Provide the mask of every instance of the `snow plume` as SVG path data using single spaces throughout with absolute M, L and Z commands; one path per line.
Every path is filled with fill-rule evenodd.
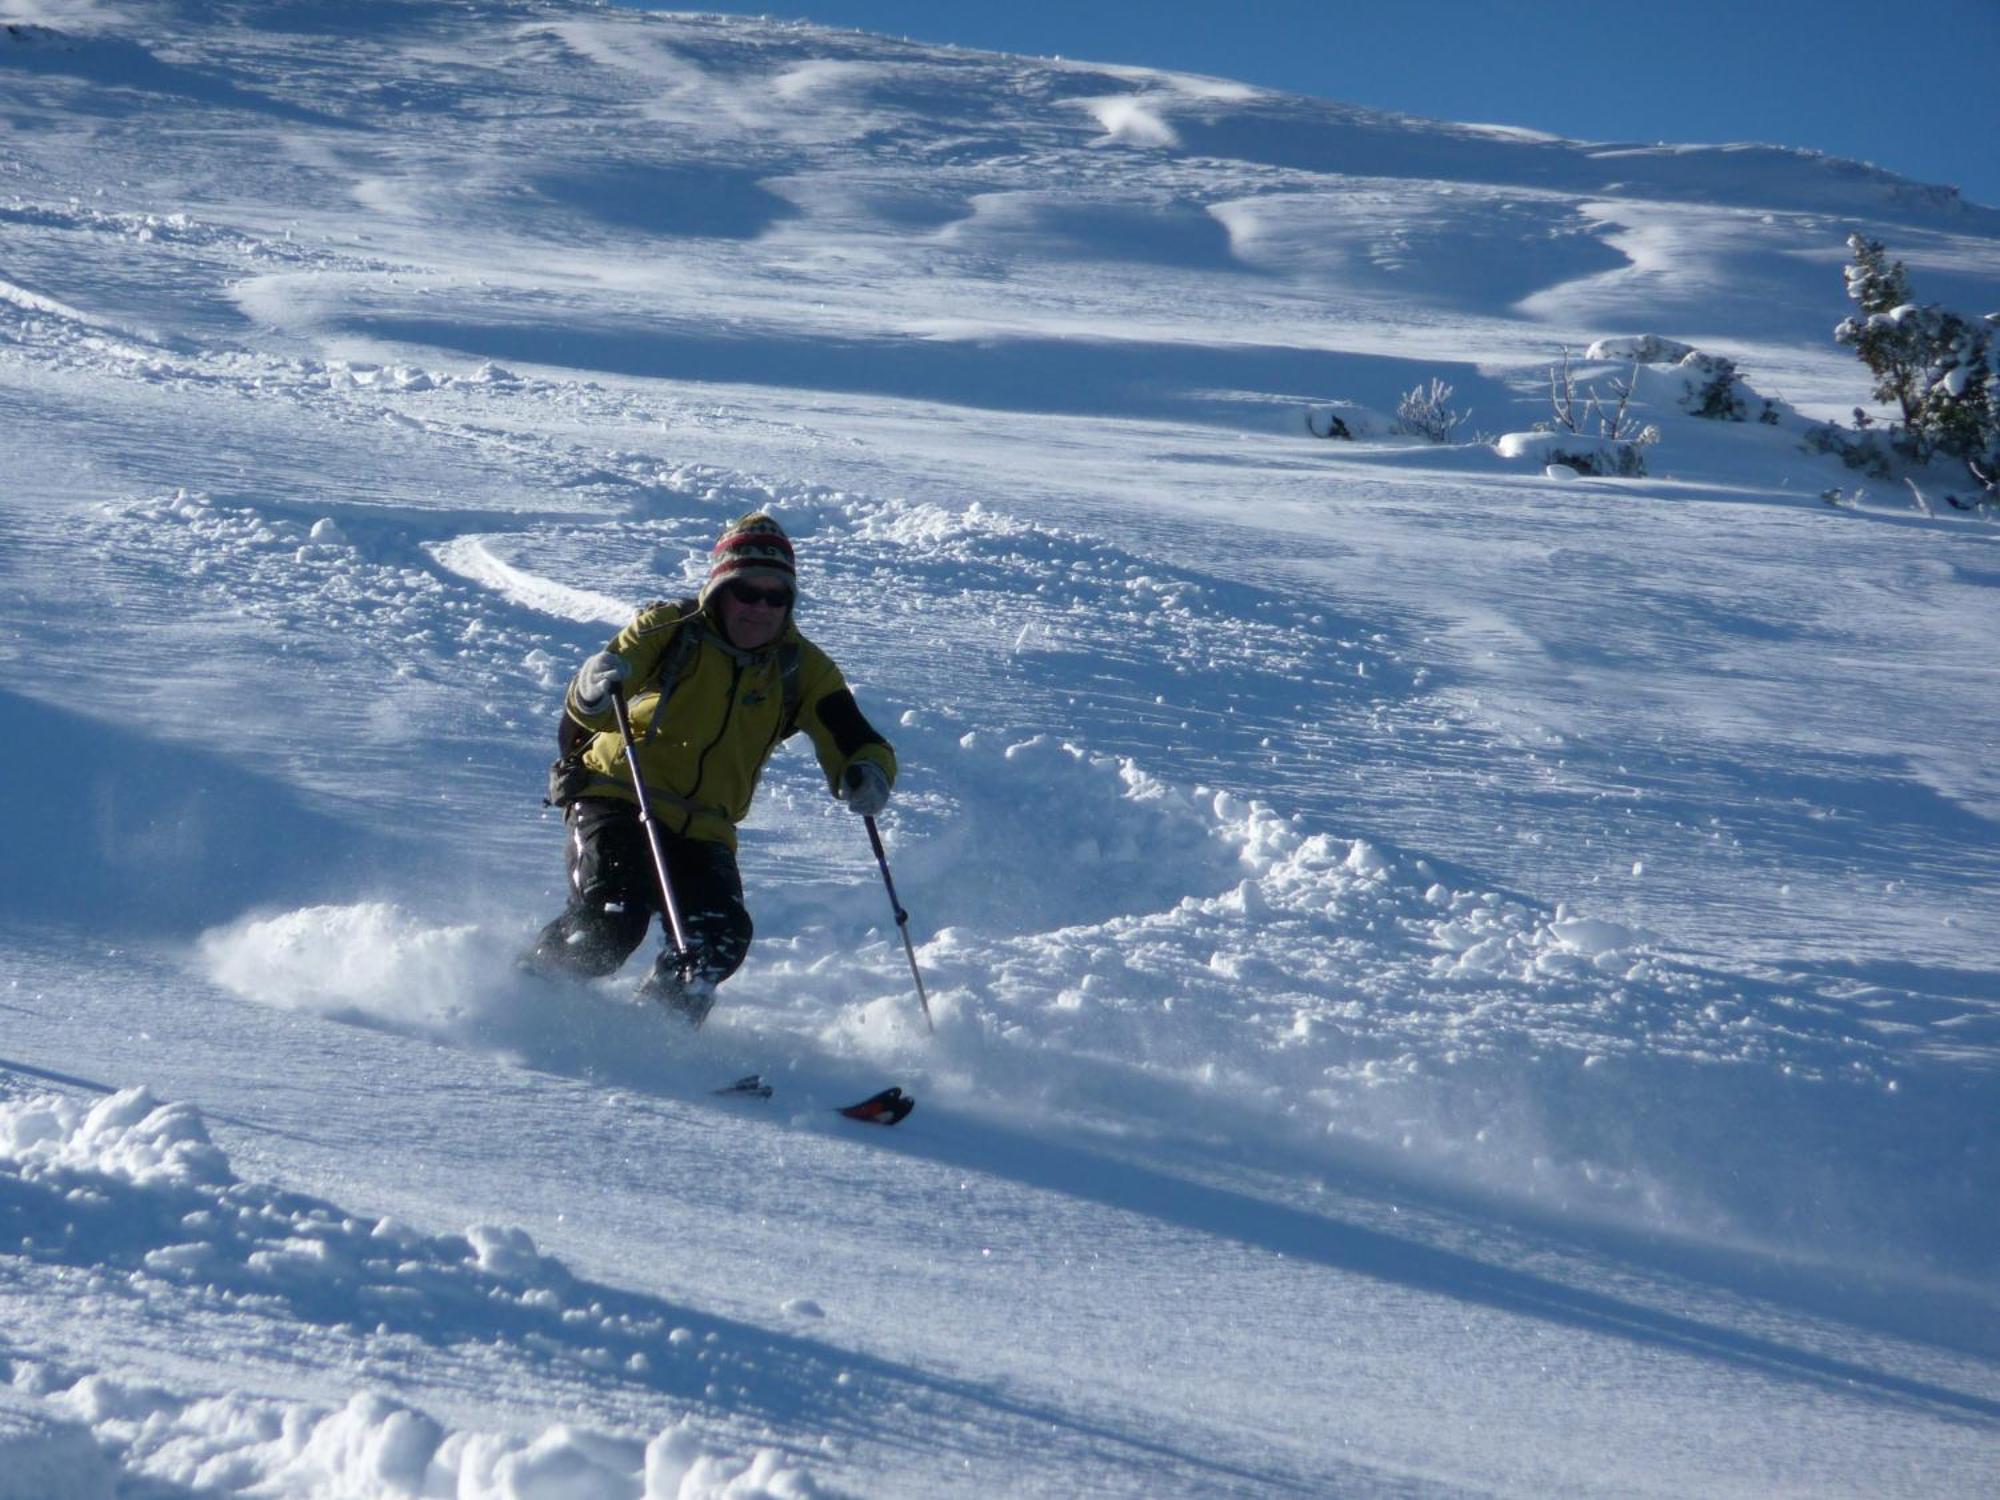
M 644 1380 L 656 1359 L 695 1344 L 652 1310 L 608 1306 L 604 1290 L 580 1282 L 517 1228 L 477 1224 L 461 1235 L 434 1236 L 236 1177 L 192 1106 L 160 1103 L 143 1088 L 126 1089 L 87 1108 L 59 1095 L 0 1102 L 0 1222 L 21 1244 L 29 1278 L 86 1266 L 93 1285 L 143 1298 L 158 1324 L 183 1327 L 199 1315 L 268 1320 L 271 1347 L 352 1332 L 356 1307 L 369 1307 L 378 1343 L 415 1335 L 517 1347 L 522 1358 Z M 236 1391 L 188 1395 L 135 1376 L 18 1358 L 0 1392 L 0 1496 L 60 1500 L 112 1494 L 112 1470 L 201 1492 L 319 1500 L 328 1496 L 457 1496 L 469 1500 L 742 1500 L 765 1496 L 791 1500 L 820 1493 L 809 1476 L 766 1449 L 747 1458 L 710 1451 L 686 1417 L 648 1438 L 553 1425 L 533 1437 L 457 1430 L 379 1392 L 363 1390 L 333 1407 Z
M 432 926 L 390 903 L 367 903 L 350 906 L 322 906 L 248 919 L 205 935 L 200 948 L 208 974 L 228 991 L 269 1004 L 351 1019 L 366 1016 L 424 1031 L 443 1030 L 470 1008 L 503 966 L 489 960 L 477 926 Z
M 684 1066 L 655 1014 L 629 1001 L 630 980 L 606 980 L 602 986 L 556 984 L 519 974 L 513 958 L 529 935 L 474 922 L 433 920 L 394 903 L 370 902 L 255 915 L 202 935 L 197 960 L 209 979 L 244 1000 L 530 1062 L 536 1066 L 625 1078 L 677 1076 Z
M 1109 141 L 1132 146 L 1172 149 L 1180 145 L 1179 135 L 1161 113 L 1156 102 L 1140 96 L 1119 95 L 1104 98 L 1078 101 L 1100 125 Z

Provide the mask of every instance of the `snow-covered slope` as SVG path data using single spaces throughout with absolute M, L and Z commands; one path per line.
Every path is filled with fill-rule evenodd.
M 1976 1494 L 2000 1462 L 2000 1336 L 1993 1287 L 2000 1006 L 1995 529 L 1806 451 L 1805 428 L 1866 400 L 1866 372 L 1832 340 L 1848 231 L 1884 238 L 1925 294 L 1979 312 L 2000 302 L 2000 213 L 1872 170 L 1776 147 L 1636 147 L 1398 118 L 1187 75 L 955 51 L 806 26 L 502 0 L 18 0 L 0 22 L 0 1334 L 0 1495 Z M 563 681 L 639 601 L 683 590 L 724 521 L 771 506 L 800 545 L 806 629 L 841 661 L 905 767 L 884 829 L 937 1016 L 928 1036 L 867 843 L 802 754 L 779 755 L 743 844 L 759 945 L 699 1041 L 675 1043 L 618 982 L 554 993 L 513 975 L 510 957 L 561 900 L 560 827 L 537 806 Z M 1533 438 L 1560 350 L 1603 392 L 1648 332 L 1738 361 L 1750 421 L 1696 419 L 1681 366 L 1636 372 L 1647 476 L 1577 479 Z M 1396 436 L 1380 415 L 1435 378 L 1472 417 L 1452 444 Z M 893 1134 L 840 1121 L 832 1106 L 895 1079 L 923 1101 Z M 709 1092 L 754 1068 L 777 1085 L 768 1103 Z

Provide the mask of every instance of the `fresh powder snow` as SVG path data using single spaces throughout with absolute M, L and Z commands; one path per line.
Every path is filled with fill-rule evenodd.
M 1813 434 L 1869 402 L 1869 373 L 1835 341 L 1849 232 L 1881 239 L 1922 290 L 1974 317 L 2000 306 L 2000 211 L 1863 166 L 1779 147 L 1634 146 L 1392 116 L 1186 74 L 966 51 L 782 21 L 643 14 L 572 0 L 12 0 L 0 25 L 0 1500 L 249 1495 L 601 1500 L 835 1496 L 1975 1496 L 2000 1472 L 2000 757 L 2000 533 L 1943 465 L 1886 481 L 1847 469 Z M 757 942 L 702 1033 L 677 1036 L 632 996 L 643 969 L 567 987 L 522 976 L 513 960 L 563 900 L 562 822 L 539 803 L 566 681 L 644 601 L 690 592 L 723 525 L 762 507 L 798 545 L 802 627 L 838 660 L 903 767 L 882 827 L 936 1025 L 930 1032 L 867 836 L 795 743 L 775 755 L 741 847 Z M 893 1130 L 836 1111 L 891 1083 L 920 1101 Z M 1451 408 L 1433 443 L 1410 420 L 1424 393 Z M 772 1097 L 715 1091 L 756 1072 Z

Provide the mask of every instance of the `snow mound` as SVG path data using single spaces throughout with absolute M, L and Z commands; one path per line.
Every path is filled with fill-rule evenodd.
M 1042 734 L 1008 744 L 999 737 L 973 730 L 959 740 L 950 779 L 962 798 L 958 813 L 905 856 L 912 880 L 940 893 L 935 920 L 976 930 L 1033 931 L 1092 924 L 1125 914 L 1170 908 L 1186 897 L 1211 892 L 1237 879 L 1236 854 L 1200 800 L 1151 776 L 1127 758 L 1094 753 Z
M 160 1105 L 144 1087 L 126 1089 L 87 1107 L 70 1098 L 50 1095 L 23 1103 L 0 1104 L 0 1158 L 29 1180 L 65 1173 L 91 1172 L 141 1185 L 226 1186 L 232 1179 L 224 1156 L 211 1142 L 199 1114 L 187 1105 Z
M 1643 364 L 1675 364 L 1696 352 L 1693 346 L 1655 334 L 1611 337 L 1595 341 L 1587 349 L 1584 357 L 1588 361 L 1628 361 Z
M 1564 469 L 1571 471 L 1569 477 L 1585 475 L 1619 477 L 1634 477 L 1645 472 L 1640 446 L 1632 442 L 1568 432 L 1528 432 L 1502 435 L 1494 446 L 1501 459 L 1529 462 L 1545 470 Z

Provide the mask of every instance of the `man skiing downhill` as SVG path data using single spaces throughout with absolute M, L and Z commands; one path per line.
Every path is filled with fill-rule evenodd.
M 760 512 L 733 521 L 714 546 L 712 566 L 697 599 L 649 604 L 577 672 L 566 694 L 562 757 L 552 773 L 551 801 L 565 810 L 570 898 L 564 911 L 544 928 L 523 963 L 535 972 L 595 978 L 616 971 L 642 942 L 655 912 L 663 911 L 660 884 L 631 773 L 635 761 L 655 823 L 687 951 L 673 952 L 673 934 L 640 992 L 692 1026 L 700 1026 L 714 1003 L 715 988 L 742 964 L 753 932 L 736 860 L 736 826 L 747 813 L 765 762 L 776 745 L 800 728 L 809 735 L 832 792 L 856 814 L 872 817 L 885 806 L 896 775 L 894 751 L 863 715 L 835 662 L 799 632 L 792 614 L 797 594 L 794 548 L 777 521 Z M 630 752 L 619 727 L 619 695 L 629 700 Z

